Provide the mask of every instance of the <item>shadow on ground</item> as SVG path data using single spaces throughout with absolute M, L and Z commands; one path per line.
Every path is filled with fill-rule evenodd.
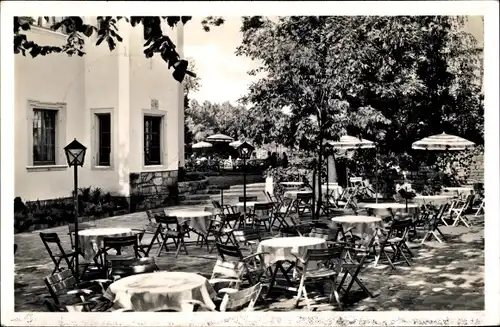
M 444 226 L 441 228 L 447 239 L 447 243 L 428 242 L 424 245 L 410 244 L 415 257 L 411 260 L 412 266 L 408 267 L 401 262 L 394 271 L 384 262 L 374 267 L 371 263 L 361 272 L 360 277 L 364 284 L 374 293 L 379 293 L 376 298 L 368 298 L 354 286 L 345 305 L 345 310 L 354 311 L 431 310 L 484 310 L 484 221 L 482 217 L 471 217 L 473 224 L 472 228 Z M 15 311 L 46 311 L 39 297 L 48 293 L 42 279 L 49 275 L 54 267 L 39 237 L 38 232 L 15 234 L 15 241 L 19 248 L 15 258 Z M 206 248 L 188 245 L 189 255 L 181 254 L 175 259 L 171 253 L 163 254 L 157 260 L 161 270 L 194 272 L 209 276 L 217 255 L 207 253 Z M 256 309 L 268 311 L 285 311 L 306 310 L 303 301 L 295 308 L 294 293 L 275 293 L 266 300 L 265 305 L 261 305 Z M 145 224 L 147 220 L 145 213 L 136 213 L 128 215 L 101 220 L 96 223 L 100 227 L 122 227 L 139 228 Z M 47 231 L 58 232 L 66 249 L 71 247 L 66 227 L 58 227 Z M 335 305 L 321 305 L 316 310 L 339 310 Z M 329 286 L 325 286 L 325 290 L 329 290 Z

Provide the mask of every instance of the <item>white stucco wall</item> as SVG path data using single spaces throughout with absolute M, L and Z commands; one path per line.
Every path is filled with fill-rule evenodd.
M 50 103 L 66 104 L 66 119 L 63 130 L 58 129 L 56 133 L 62 133 L 65 139 L 64 146 L 75 138 L 88 147 L 84 167 L 79 169 L 79 185 L 83 187 L 88 186 L 99 187 L 104 190 L 123 195 L 129 195 L 129 173 L 150 170 L 176 170 L 178 166 L 178 90 L 181 86 L 172 77 L 165 63 L 159 58 L 155 58 L 150 69 L 150 61 L 143 56 L 142 27 L 132 28 L 128 25 L 122 25 L 119 33 L 124 39 L 112 53 L 104 42 L 99 46 L 86 46 L 86 55 L 82 58 L 77 56 L 69 57 L 64 54 L 52 54 L 45 57 L 15 56 L 15 195 L 25 200 L 47 199 L 70 196 L 73 185 L 73 170 L 64 166 L 66 162 L 62 148 L 58 149 L 59 158 L 55 163 L 64 165 L 48 169 L 28 169 L 32 154 L 31 145 L 31 121 L 28 100 Z M 142 135 L 143 131 L 143 109 L 150 109 L 152 99 L 159 99 L 160 109 L 166 111 L 166 122 L 164 140 L 167 159 L 162 167 L 144 168 L 143 163 Z M 95 110 L 110 110 L 112 114 L 112 169 L 96 169 L 92 164 L 92 158 L 96 152 L 92 137 L 92 118 Z M 55 44 L 64 42 L 67 37 L 59 33 L 33 27 L 32 32 L 27 33 L 28 38 L 40 44 Z M 175 31 L 170 31 L 174 42 L 177 42 Z M 87 44 L 95 44 L 95 40 Z

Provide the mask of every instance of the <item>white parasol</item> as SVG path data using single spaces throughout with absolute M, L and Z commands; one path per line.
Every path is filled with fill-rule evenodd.
M 342 152 L 346 153 L 348 150 L 365 149 L 375 148 L 375 143 L 371 141 L 361 138 L 348 135 L 343 135 L 345 136 L 340 137 L 339 141 L 328 141 L 326 142 L 331 148 L 339 150 Z M 376 196 L 376 200 L 378 203 L 378 194 L 377 185 L 375 190 Z M 349 180 L 348 173 L 346 168 L 347 185 L 349 185 Z M 378 184 L 378 173 L 376 173 L 377 184 Z M 378 166 L 377 169 L 378 171 Z
M 215 134 L 206 138 L 206 141 L 213 142 L 224 142 L 229 143 L 234 141 L 235 140 L 231 137 L 227 135 L 221 134 Z
M 235 148 L 236 148 L 242 144 L 244 142 L 242 142 L 238 140 L 235 141 L 230 143 L 229 142 L 229 146 L 231 146 Z
M 202 141 L 197 143 L 196 143 L 192 145 L 192 148 L 195 149 L 210 148 L 214 146 L 212 144 L 207 142 Z
M 460 151 L 472 148 L 476 145 L 474 143 L 458 136 L 447 134 L 443 132 L 442 134 L 433 135 L 422 139 L 413 143 L 412 145 L 412 149 L 419 150 L 445 151 L 449 150 L 454 151 Z

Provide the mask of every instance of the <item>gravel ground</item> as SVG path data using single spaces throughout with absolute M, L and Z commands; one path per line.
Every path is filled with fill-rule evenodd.
M 400 264 L 396 270 L 391 270 L 387 264 L 378 264 L 376 268 L 370 263 L 360 273 L 361 280 L 372 292 L 380 294 L 374 298 L 366 298 L 354 287 L 344 310 L 353 311 L 430 310 L 484 310 L 484 217 L 470 217 L 473 222 L 473 227 L 441 227 L 442 231 L 449 238 L 447 243 L 428 242 L 422 246 L 416 245 L 413 249 L 415 256 L 410 267 Z M 15 239 L 18 249 L 15 260 L 15 311 L 28 312 L 46 311 L 40 300 L 40 296 L 48 294 L 42 280 L 52 272 L 53 265 L 40 239 L 38 232 L 16 234 Z M 206 248 L 188 244 L 189 256 L 181 253 L 176 260 L 170 252 L 156 259 L 161 270 L 194 272 L 210 275 L 216 255 L 207 253 Z M 95 222 L 100 227 L 122 227 L 139 228 L 147 222 L 146 213 L 137 213 L 104 219 Z M 258 310 L 275 311 L 285 311 L 306 310 L 305 305 L 294 308 L 293 293 L 271 295 Z M 66 249 L 71 246 L 67 233 L 67 227 L 57 227 L 45 231 L 58 232 Z M 317 310 L 339 310 L 333 305 L 320 305 Z

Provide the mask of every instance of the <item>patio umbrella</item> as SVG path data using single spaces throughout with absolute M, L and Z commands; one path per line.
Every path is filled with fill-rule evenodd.
M 235 148 L 239 147 L 238 146 L 242 144 L 242 142 L 238 140 L 236 140 L 236 141 L 229 143 L 229 145 Z
M 345 136 L 340 137 L 339 141 L 327 141 L 327 143 L 331 148 L 339 150 L 343 152 L 347 152 L 349 150 L 364 149 L 375 148 L 375 143 L 371 141 L 361 138 L 348 135 L 343 135 Z M 376 202 L 378 202 L 378 189 L 377 191 L 378 185 L 378 162 L 377 160 L 376 175 L 376 185 L 375 189 L 376 197 Z M 346 176 L 348 180 L 348 170 L 346 166 Z M 349 183 L 349 180 L 346 181 Z
M 473 148 L 475 145 L 475 143 L 458 136 L 447 134 L 444 131 L 443 133 L 430 136 L 417 141 L 412 144 L 412 149 L 419 150 L 444 151 L 462 151 Z M 448 161 L 447 166 L 447 170 L 450 164 Z
M 193 150 L 194 149 L 211 148 L 214 146 L 212 144 L 207 142 L 202 141 L 197 143 L 196 143 L 192 145 Z
M 235 140 L 231 137 L 227 135 L 221 134 L 215 134 L 206 138 L 206 141 L 211 142 L 220 142 L 229 143 L 234 141 Z
M 458 136 L 447 134 L 443 132 L 442 134 L 433 135 L 422 139 L 413 143 L 411 149 L 422 150 L 445 151 L 450 150 L 455 151 L 459 151 L 469 149 L 474 147 L 476 145 L 474 143 Z

